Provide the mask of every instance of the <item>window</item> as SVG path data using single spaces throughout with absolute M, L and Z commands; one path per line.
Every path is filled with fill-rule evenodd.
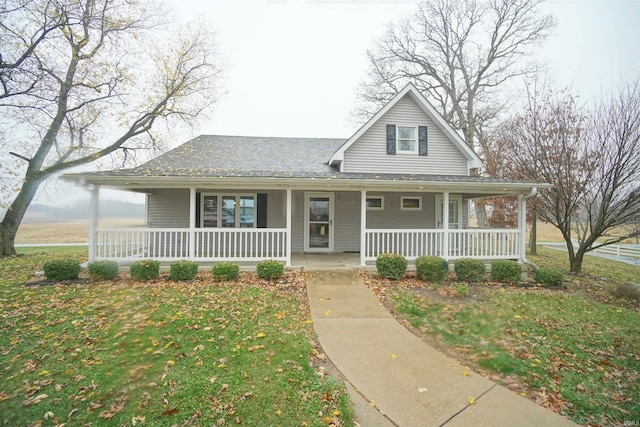
M 384 197 L 382 196 L 371 196 L 373 197 L 368 197 L 366 198 L 366 202 L 367 210 L 384 210 Z
M 244 228 L 255 228 L 256 195 L 225 195 L 203 194 L 201 206 L 201 227 Z
M 397 126 L 397 153 L 418 153 L 417 132 L 417 127 L 409 127 Z
M 401 210 L 422 210 L 422 206 L 421 204 L 422 198 L 421 196 L 413 197 L 407 197 L 403 196 L 402 198 L 401 196 Z

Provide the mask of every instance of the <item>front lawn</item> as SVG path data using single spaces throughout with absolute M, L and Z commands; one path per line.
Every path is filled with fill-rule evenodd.
M 397 282 L 379 279 L 376 274 L 363 274 L 366 282 L 399 320 L 415 333 L 454 358 L 540 404 L 565 415 L 580 424 L 601 425 L 622 424 L 636 419 L 640 409 L 640 308 L 637 302 L 616 299 L 612 294 L 616 283 L 584 275 L 576 277 L 570 276 L 566 288 L 553 290 L 534 286 L 524 288 L 496 283 L 466 284 L 468 295 L 462 298 L 456 290 L 462 285 L 451 278 L 439 286 L 417 280 L 413 277 Z M 629 271 L 626 266 L 619 268 L 616 262 L 607 260 L 610 270 Z M 601 269 L 589 264 L 589 257 L 585 262 L 587 268 L 605 275 Z M 636 276 L 640 277 L 640 268 L 634 267 Z M 555 256 L 543 253 L 541 259 Z
M 316 352 L 304 288 L 304 272 L 291 270 L 278 285 L 262 281 L 253 274 L 243 272 L 239 281 L 228 283 L 212 283 L 209 271 L 202 271 L 194 282 L 172 282 L 165 276 L 149 283 L 138 283 L 122 277 L 112 282 L 26 286 L 22 284 L 52 255 L 37 250 L 21 257 L 0 260 L 0 300 L 2 307 L 0 322 L 0 424 L 16 426 L 45 425 L 151 425 L 155 426 L 240 424 L 247 425 L 352 425 L 352 413 L 344 385 L 310 364 Z M 55 250 L 56 256 L 86 257 L 86 247 Z

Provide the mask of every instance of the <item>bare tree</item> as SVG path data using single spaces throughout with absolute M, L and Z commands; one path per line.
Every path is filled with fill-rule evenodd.
M 0 60 L 0 120 L 5 130 L 1 151 L 3 187 L 11 177 L 15 178 L 10 198 L 3 194 L 2 204 L 7 210 L 0 224 L 0 256 L 15 255 L 14 239 L 25 212 L 41 184 L 56 173 L 101 159 L 115 156 L 126 162 L 136 150 L 158 148 L 158 140 L 152 131 L 157 122 L 168 120 L 192 121 L 215 102 L 221 68 L 216 52 L 215 36 L 204 23 L 191 25 L 169 38 L 163 28 L 157 6 L 136 0 L 8 0 L 0 8 L 0 37 L 3 41 L 3 51 Z M 8 154 L 15 160 L 9 163 Z
M 539 195 L 535 203 L 538 215 L 559 229 L 566 243 L 571 271 L 577 273 L 581 270 L 584 255 L 590 251 L 640 235 L 632 223 L 640 214 L 640 82 L 623 88 L 619 94 L 603 101 L 591 111 L 587 111 L 577 105 L 576 98 L 567 91 L 554 92 L 548 89 L 528 93 L 530 98 L 527 111 L 511 120 L 502 127 L 501 138 L 495 139 L 501 154 L 503 176 L 532 179 L 551 183 L 553 187 Z
M 509 80 L 528 71 L 526 56 L 534 46 L 545 40 L 554 24 L 553 17 L 539 14 L 540 0 L 430 0 L 420 4 L 416 14 L 397 25 L 390 25 L 386 34 L 368 54 L 370 65 L 366 81 L 361 84 L 360 97 L 364 102 L 358 114 L 368 118 L 401 89 L 409 81 L 413 82 L 434 104 L 453 127 L 462 131 L 466 142 L 472 149 L 478 147 L 482 156 L 489 149 L 482 129 L 503 107 L 496 90 Z M 478 210 L 480 226 L 487 227 L 486 213 L 482 205 Z

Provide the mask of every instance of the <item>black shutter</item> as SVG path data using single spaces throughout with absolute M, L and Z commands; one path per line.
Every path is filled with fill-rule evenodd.
M 257 228 L 267 228 L 267 194 L 257 194 L 256 213 Z
M 425 126 L 420 126 L 419 125 L 418 130 L 419 155 L 422 156 L 426 156 L 428 155 L 427 132 L 427 127 Z
M 196 210 L 195 214 L 196 228 L 200 228 L 201 226 L 201 194 L 200 192 L 196 192 L 196 203 L 195 201 Z
M 396 126 L 394 125 L 387 125 L 387 154 L 395 155 L 396 153 Z

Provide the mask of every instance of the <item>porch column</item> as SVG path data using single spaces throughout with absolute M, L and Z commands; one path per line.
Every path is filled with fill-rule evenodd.
M 367 211 L 366 196 L 367 190 L 361 190 L 361 219 L 360 242 L 360 265 L 365 267 L 366 263 L 366 227 Z
M 96 184 L 91 191 L 89 225 L 88 262 L 94 262 L 96 255 L 96 244 L 97 246 L 96 231 L 99 220 L 99 193 L 100 187 Z
M 190 260 L 195 258 L 195 242 L 196 220 L 196 200 L 197 196 L 196 192 L 196 188 L 190 188 L 190 193 L 189 224 L 189 245 L 188 250 Z
M 291 188 L 287 188 L 286 191 L 286 248 L 286 266 L 289 267 L 291 266 L 292 252 L 292 192 Z
M 443 258 L 448 261 L 449 257 L 449 192 L 444 190 L 443 195 L 443 212 L 442 216 L 443 236 L 442 248 L 443 252 Z
M 518 213 L 519 243 L 519 249 L 518 253 L 521 261 L 525 263 L 526 257 L 526 200 L 524 194 L 518 194 Z

